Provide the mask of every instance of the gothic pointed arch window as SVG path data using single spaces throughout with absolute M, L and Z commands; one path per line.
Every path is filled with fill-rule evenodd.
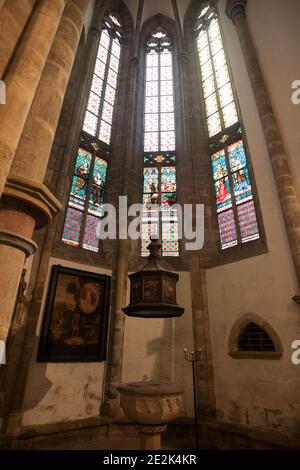
M 77 246 L 95 252 L 99 252 L 99 226 L 103 213 L 103 206 L 111 140 L 111 135 L 115 101 L 117 91 L 122 41 L 122 21 L 116 13 L 109 13 L 104 18 L 98 45 L 96 58 L 89 93 L 75 166 L 63 232 L 62 241 L 70 245 Z
M 179 252 L 178 245 L 178 232 L 177 211 L 173 206 L 176 202 L 177 197 L 176 188 L 176 149 L 175 126 L 174 97 L 174 83 L 173 52 L 172 43 L 166 31 L 161 27 L 157 27 L 150 35 L 146 45 L 145 95 L 144 122 L 144 175 L 143 198 L 142 247 L 142 256 L 148 256 L 147 248 L 151 235 L 162 239 L 162 256 L 178 256 Z
M 224 250 L 228 248 L 247 243 L 260 238 L 248 159 L 247 151 L 245 147 L 237 100 L 234 94 L 233 87 L 218 18 L 218 14 L 213 2 L 204 2 L 196 21 L 195 36 L 200 69 L 201 83 L 204 98 L 206 119 L 209 141 L 209 150 L 215 197 L 221 247 Z

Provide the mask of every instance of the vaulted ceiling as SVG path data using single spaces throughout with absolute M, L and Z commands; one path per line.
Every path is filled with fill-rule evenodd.
M 144 22 L 149 18 L 159 13 L 174 18 L 174 13 L 172 4 L 171 0 L 144 0 L 143 18 L 142 22 Z M 138 8 L 139 0 L 124 0 L 124 1 L 132 15 L 133 19 L 135 20 Z M 177 3 L 180 17 L 182 24 L 186 10 L 191 0 L 177 0 Z

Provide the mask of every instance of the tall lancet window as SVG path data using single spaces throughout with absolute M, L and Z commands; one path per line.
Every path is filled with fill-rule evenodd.
M 197 20 L 195 32 L 201 75 L 201 82 L 203 91 L 208 132 L 210 157 L 212 170 L 221 245 L 223 250 L 240 244 L 252 241 L 259 238 L 259 232 L 247 159 L 247 153 L 245 149 L 237 104 L 233 91 L 216 9 L 213 5 L 208 2 L 203 7 Z
M 147 248 L 151 235 L 161 237 L 162 243 L 162 256 L 178 256 L 178 232 L 177 211 L 173 206 L 176 202 L 177 197 L 176 190 L 176 147 L 175 130 L 173 61 L 172 44 L 165 31 L 159 27 L 152 32 L 146 46 L 145 110 L 144 123 L 144 171 L 142 241 L 142 256 L 146 256 L 148 252 Z
M 103 212 L 103 205 L 111 139 L 111 135 L 114 107 L 117 89 L 122 39 L 122 26 L 120 18 L 115 13 L 110 13 L 104 19 L 97 52 L 97 56 L 93 73 L 80 141 L 69 199 L 62 240 L 68 244 L 96 252 L 99 252 L 99 226 Z

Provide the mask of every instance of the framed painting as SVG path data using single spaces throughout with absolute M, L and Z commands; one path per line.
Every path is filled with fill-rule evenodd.
M 55 265 L 52 269 L 45 309 L 38 354 L 37 362 L 100 362 L 105 360 L 109 310 L 109 299 L 110 277 L 103 275 L 62 267 Z

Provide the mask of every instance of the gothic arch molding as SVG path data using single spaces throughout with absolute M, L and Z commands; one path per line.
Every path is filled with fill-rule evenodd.
M 272 326 L 264 319 L 260 315 L 250 312 L 242 314 L 240 318 L 235 322 L 231 330 L 228 341 L 228 354 L 234 358 L 266 359 L 279 359 L 283 354 L 283 347 L 280 339 L 278 335 Z M 269 337 L 271 339 L 275 349 L 275 351 L 241 351 L 238 346 L 238 341 L 239 337 L 242 332 L 249 324 L 254 324 L 261 328 Z

